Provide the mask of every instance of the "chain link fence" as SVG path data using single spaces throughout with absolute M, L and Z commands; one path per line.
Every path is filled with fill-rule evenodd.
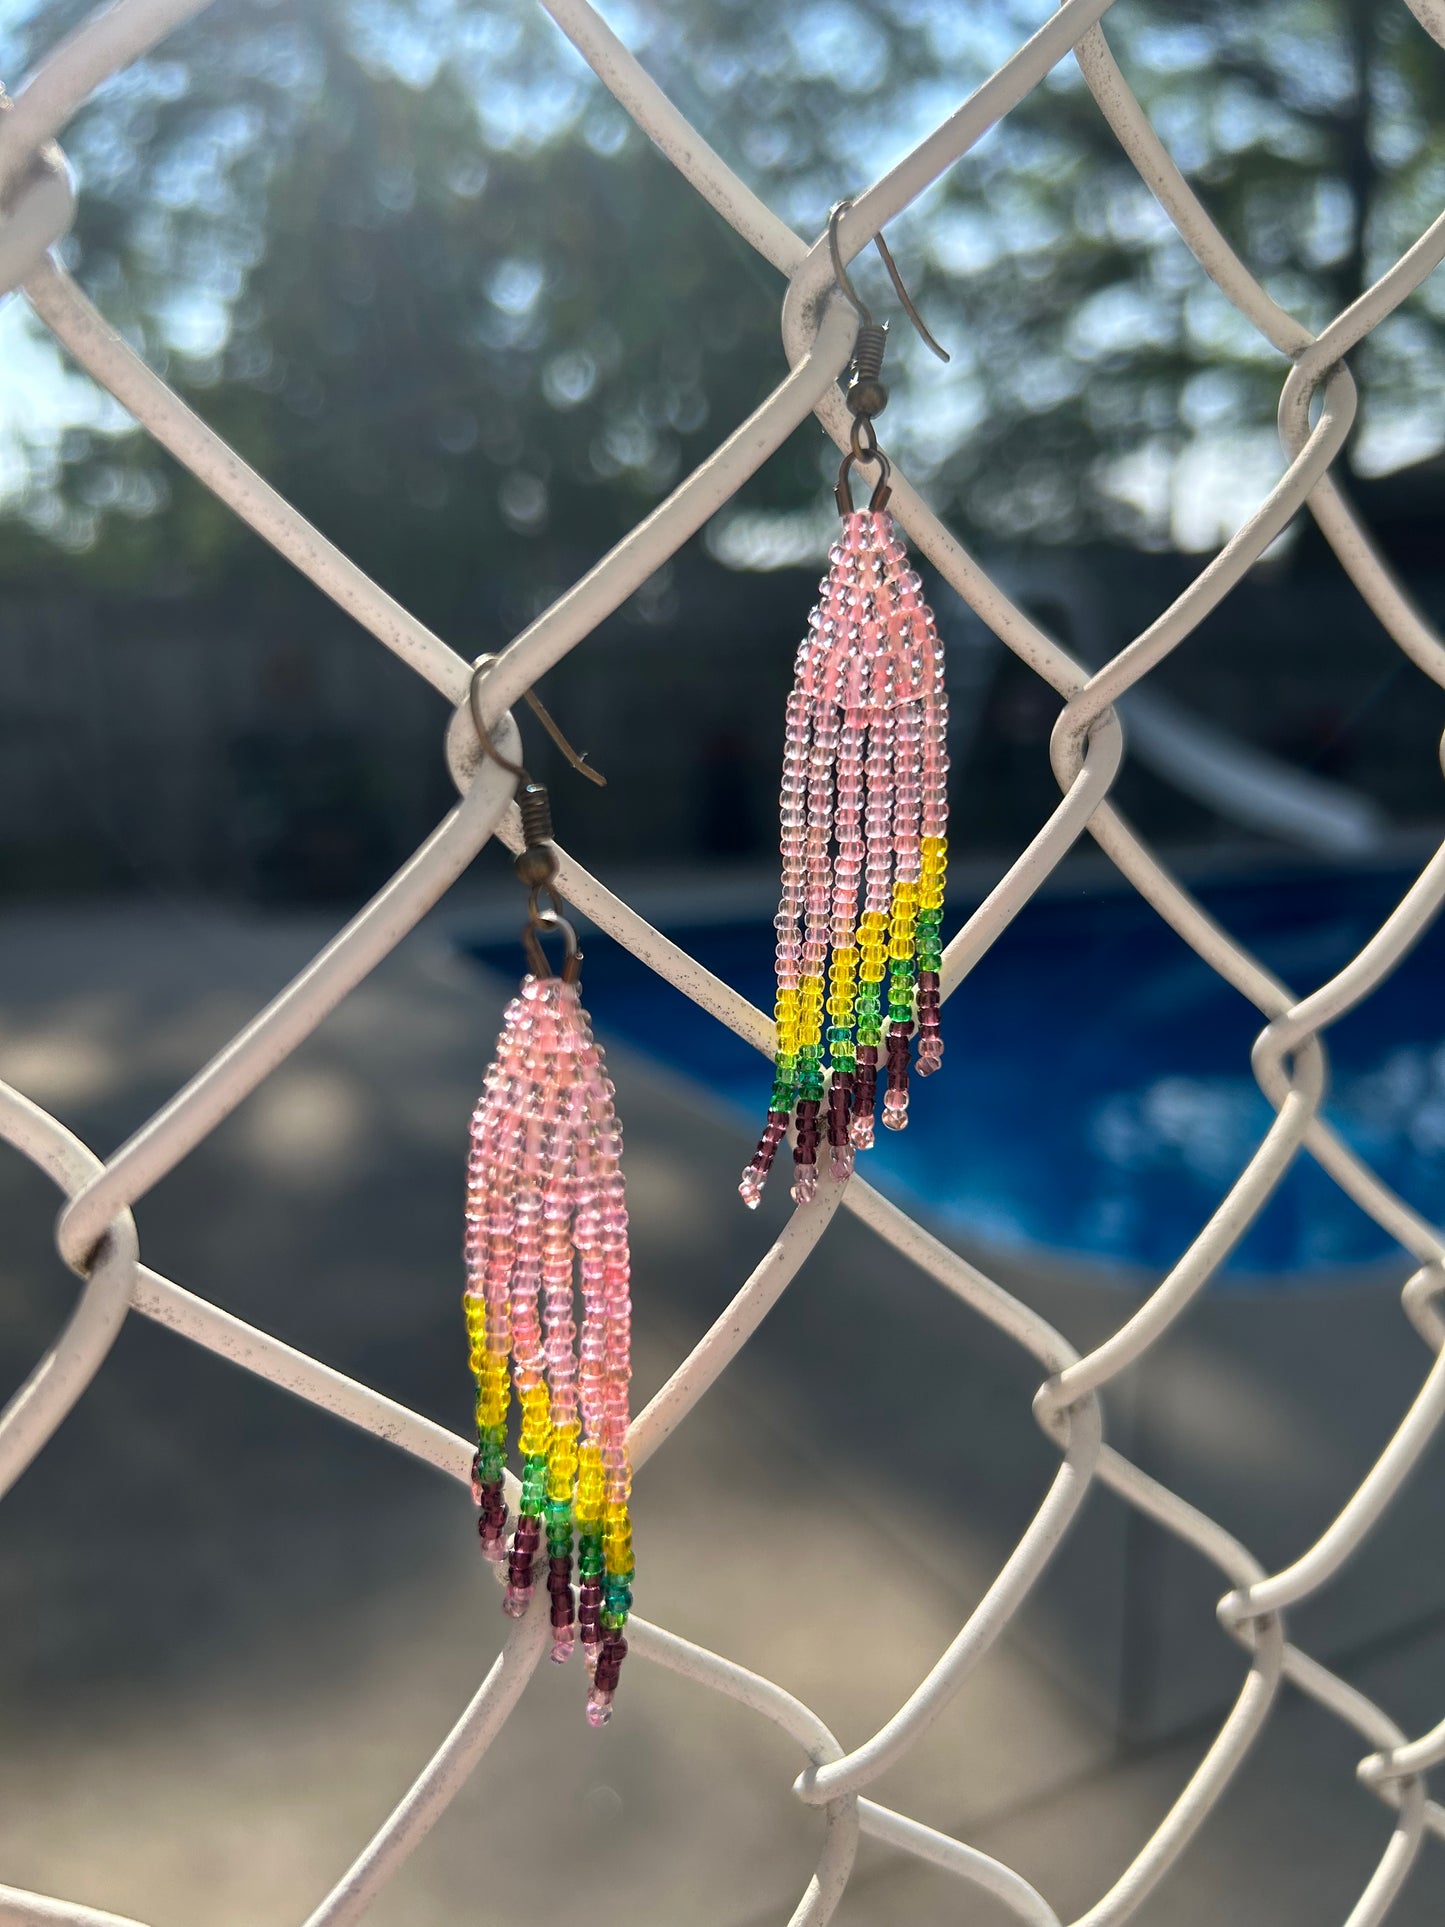
M 794 1216 L 723 1314 L 634 1423 L 631 1453 L 641 1469 L 746 1344 L 841 1211 L 851 1213 L 1036 1359 L 1043 1377 L 1033 1408 L 1061 1463 L 1036 1514 L 958 1635 L 910 1697 L 875 1734 L 849 1747 L 782 1687 L 639 1618 L 629 1628 L 637 1663 L 654 1664 L 740 1702 L 796 1740 L 803 1767 L 791 1791 L 820 1814 L 817 1868 L 791 1918 L 795 1927 L 829 1920 L 849 1880 L 860 1832 L 929 1863 L 1033 1927 L 1061 1927 L 1048 1900 L 1009 1866 L 866 1797 L 938 1716 L 1016 1616 L 1096 1483 L 1192 1547 L 1221 1574 L 1220 1622 L 1242 1651 L 1239 1694 L 1189 1781 L 1139 1853 L 1074 1927 L 1111 1927 L 1134 1913 L 1209 1819 L 1289 1682 L 1360 1736 L 1360 1791 L 1394 1811 L 1390 1840 L 1348 1917 L 1348 1927 L 1386 1921 L 1429 1831 L 1445 1838 L 1445 1807 L 1429 1798 L 1425 1774 L 1445 1758 L 1445 1721 L 1415 1736 L 1290 1640 L 1285 1616 L 1357 1557 L 1445 1417 L 1445 1238 L 1391 1192 L 1321 1117 L 1328 1028 L 1383 985 L 1445 898 L 1445 848 L 1435 855 L 1372 940 L 1328 982 L 1301 999 L 1212 921 L 1110 804 L 1124 746 L 1113 703 L 1145 678 L 1230 593 L 1294 516 L 1307 508 L 1362 598 L 1415 667 L 1445 687 L 1445 647 L 1393 579 L 1331 473 L 1355 417 L 1356 388 L 1344 357 L 1445 258 L 1445 215 L 1317 337 L 1271 299 L 1199 203 L 1125 82 L 1099 25 L 1112 0 L 1065 0 L 1042 28 L 890 172 L 857 198 L 840 225 L 849 259 L 1067 57 L 1076 59 L 1101 113 L 1203 269 L 1288 366 L 1278 411 L 1284 470 L 1264 501 L 1178 599 L 1100 671 L 1089 675 L 1005 595 L 897 472 L 892 509 L 913 544 L 1015 653 L 1066 700 L 1051 745 L 1062 800 L 1045 826 L 947 948 L 942 986 L 951 993 L 1085 831 L 1179 936 L 1262 1015 L 1253 1069 L 1277 1116 L 1221 1204 L 1150 1297 L 1096 1349 L 1082 1357 L 1045 1321 L 856 1177 Z M 75 189 L 54 137 L 97 86 L 200 8 L 204 0 L 118 0 L 51 52 L 0 115 L 0 290 L 19 288 L 77 362 L 228 507 L 456 707 L 447 748 L 461 799 L 412 858 L 289 986 L 106 1162 L 22 1093 L 0 1086 L 0 1135 L 49 1173 L 66 1197 L 57 1247 L 84 1284 L 68 1324 L 0 1417 L 0 1493 L 15 1481 L 77 1402 L 132 1308 L 466 1483 L 471 1444 L 184 1290 L 142 1264 L 131 1209 L 281 1064 L 443 895 L 493 834 L 517 847 L 510 776 L 479 758 L 466 704 L 470 667 L 297 514 L 128 349 L 49 252 L 71 222 Z M 1245 1233 L 1303 1150 L 1414 1259 L 1401 1306 L 1432 1358 L 1418 1394 L 1378 1458 L 1320 1537 L 1283 1570 L 1268 1573 L 1230 1534 L 1103 1441 L 1100 1393 L 1173 1327 Z M 517 753 L 508 706 L 634 592 L 718 511 L 811 412 L 842 448 L 851 424 L 837 382 L 850 356 L 856 319 L 834 292 L 825 239 L 807 246 L 725 166 L 584 0 L 541 1 L 599 78 L 692 186 L 787 282 L 781 325 L 790 370 L 764 403 L 641 524 L 510 644 L 487 680 L 486 704 L 503 749 Z M 446 1740 L 306 1925 L 357 1921 L 433 1825 L 510 1718 L 549 1641 L 545 1611 L 521 1620 Z M 771 1023 L 564 854 L 559 887 L 600 928 L 762 1052 L 771 1050 Z M 0 1920 L 127 1925 L 81 1906 L 0 1886 Z M 1406 0 L 1421 26 L 1445 50 L 1445 0 Z

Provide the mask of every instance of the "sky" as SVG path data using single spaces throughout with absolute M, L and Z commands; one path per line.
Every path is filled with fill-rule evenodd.
M 1282 457 L 1274 434 L 1204 425 L 1189 445 L 1169 458 L 1147 451 L 1117 468 L 1110 481 L 1114 493 L 1168 528 L 1176 547 L 1206 551 L 1224 542 L 1281 473 Z M 43 476 L 67 430 L 81 425 L 114 432 L 125 423 L 121 411 L 69 364 L 17 298 L 0 302 L 0 502 L 13 501 L 37 473 Z M 436 68 L 442 21 L 453 34 L 460 19 L 480 73 L 510 27 L 498 15 L 459 15 L 451 0 L 413 0 L 408 10 L 377 0 L 356 0 L 347 17 L 372 56 L 415 84 L 425 84 Z M 525 89 L 477 86 L 479 104 L 493 143 L 536 138 L 550 126 L 565 126 L 595 83 L 559 36 L 557 66 L 530 77 Z M 821 0 L 795 8 L 789 30 L 801 81 L 867 58 L 867 12 L 843 0 Z M 1021 0 L 992 0 L 965 8 L 923 5 L 941 55 L 967 53 L 967 72 L 1000 60 L 1019 42 Z M 881 171 L 957 103 L 935 78 L 926 84 L 892 89 L 884 123 L 860 117 L 859 172 Z M 816 517 L 737 517 L 711 536 L 718 557 L 740 567 L 780 566 L 815 553 L 818 537 Z M 926 408 L 898 406 L 906 441 L 924 459 L 957 445 L 977 419 L 977 390 L 957 379 L 951 384 L 931 384 Z M 1445 420 L 1423 412 L 1370 429 L 1355 451 L 1362 472 L 1383 472 L 1445 446 Z M 673 9 L 630 0 L 602 9 L 614 27 L 647 60 L 650 51 L 673 69 L 686 61 L 685 24 Z M 176 345 L 202 351 L 225 338 L 225 308 L 198 295 L 176 304 L 167 326 Z M 930 247 L 942 266 L 966 273 L 970 249 L 978 245 L 965 220 L 930 231 Z M 5 27 L 0 18 L 0 58 L 5 52 Z

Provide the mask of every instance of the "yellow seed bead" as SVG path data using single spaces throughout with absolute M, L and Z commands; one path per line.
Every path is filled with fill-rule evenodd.
M 579 1449 L 579 1470 L 574 1511 L 579 1526 L 594 1526 L 602 1520 L 604 1506 L 604 1481 L 600 1447 L 589 1442 Z
M 934 856 L 940 859 L 945 858 L 948 847 L 948 842 L 946 838 L 922 837 L 919 842 L 922 855 L 926 858 Z
M 943 908 L 944 892 L 941 882 L 940 884 L 925 887 L 925 893 L 922 899 L 921 907 L 926 910 L 937 910 Z
M 536 1385 L 522 1392 L 521 1401 L 523 1412 L 520 1449 L 525 1458 L 546 1454 L 550 1439 L 550 1401 L 545 1385 Z
M 900 906 L 917 904 L 918 882 L 910 880 L 901 880 L 895 886 L 893 900 L 895 913 Z

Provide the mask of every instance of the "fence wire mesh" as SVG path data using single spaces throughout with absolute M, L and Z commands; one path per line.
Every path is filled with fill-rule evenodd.
M 1105 1486 L 1211 1562 L 1227 1587 L 1218 1616 L 1245 1656 L 1239 1695 L 1187 1784 L 1143 1848 L 1074 1927 L 1111 1927 L 1134 1913 L 1209 1819 L 1289 1682 L 1361 1737 L 1360 1785 L 1396 1815 L 1387 1846 L 1348 1916 L 1348 1927 L 1386 1920 L 1429 1831 L 1445 1839 L 1445 1807 L 1429 1797 L 1426 1773 L 1445 1758 L 1445 1720 L 1415 1736 L 1288 1638 L 1284 1614 L 1322 1588 L 1361 1550 L 1445 1417 L 1445 1236 L 1396 1197 L 1321 1117 L 1326 1029 L 1383 985 L 1445 899 L 1444 846 L 1372 938 L 1328 983 L 1299 998 L 1204 912 L 1109 802 L 1124 746 L 1112 704 L 1147 676 L 1229 594 L 1293 517 L 1307 508 L 1380 624 L 1420 672 L 1445 687 L 1445 646 L 1390 574 L 1331 472 L 1355 418 L 1356 388 L 1344 358 L 1445 258 L 1445 214 L 1321 334 L 1313 335 L 1269 296 L 1194 195 L 1123 78 L 1099 24 L 1112 0 L 1066 0 L 955 112 L 850 206 L 839 233 L 848 260 L 1066 58 L 1073 57 L 1120 144 L 1206 273 L 1288 366 L 1278 416 L 1285 467 L 1271 492 L 1180 597 L 1092 676 L 1005 595 L 897 471 L 892 510 L 914 544 L 998 636 L 1065 699 L 1050 752 L 1062 797 L 1049 821 L 947 947 L 942 986 L 950 994 L 1086 830 L 1152 908 L 1264 1018 L 1252 1062 L 1276 1119 L 1213 1215 L 1147 1300 L 1088 1355 L 863 1181 L 824 1182 L 819 1204 L 796 1213 L 722 1315 L 633 1424 L 633 1460 L 640 1469 L 738 1354 L 844 1210 L 1036 1358 L 1044 1377 L 1033 1407 L 1061 1462 L 1039 1509 L 958 1635 L 907 1701 L 873 1736 L 847 1748 L 787 1690 L 640 1618 L 630 1625 L 635 1656 L 733 1698 L 794 1739 L 805 1763 L 792 1792 L 821 1814 L 818 1866 L 791 1918 L 796 1927 L 830 1919 L 850 1878 L 860 1832 L 928 1862 L 1034 1927 L 1061 1927 L 1047 1899 L 1009 1866 L 866 1797 L 940 1713 L 1017 1615 L 1093 1486 Z M 47 1172 L 68 1199 L 56 1232 L 60 1254 L 84 1282 L 70 1320 L 0 1417 L 0 1492 L 8 1489 L 74 1407 L 132 1308 L 465 1483 L 470 1443 L 195 1296 L 142 1264 L 131 1209 L 287 1058 L 438 901 L 492 835 L 518 846 L 509 775 L 479 758 L 466 704 L 470 665 L 381 590 L 246 466 L 112 331 L 51 252 L 74 215 L 74 184 L 54 138 L 97 86 L 202 7 L 204 0 L 118 0 L 53 50 L 0 114 L 0 292 L 17 288 L 75 360 L 228 507 L 456 707 L 447 747 L 461 799 L 409 861 L 297 978 L 113 1155 L 103 1162 L 43 1108 L 0 1086 L 0 1135 Z M 1226 1531 L 1103 1441 L 1100 1393 L 1180 1319 L 1305 1149 L 1415 1262 L 1401 1305 L 1433 1357 L 1414 1404 L 1326 1530 L 1284 1569 L 1270 1573 Z M 786 280 L 781 332 L 790 370 L 761 406 L 641 524 L 510 643 L 486 682 L 487 713 L 504 749 L 517 752 L 509 706 L 695 534 L 811 412 L 842 448 L 850 422 L 837 381 L 850 356 L 856 319 L 834 292 L 825 239 L 805 244 L 714 153 L 585 0 L 540 0 L 601 81 L 701 196 Z M 470 1704 L 389 1818 L 310 1916 L 307 1927 L 357 1921 L 438 1819 L 507 1722 L 548 1645 L 545 1612 L 518 1622 Z M 763 1053 L 771 1050 L 771 1023 L 564 854 L 559 887 L 599 927 Z M 87 1907 L 0 1886 L 0 1918 L 21 1922 L 125 1923 Z M 1421 27 L 1445 50 L 1445 0 L 1406 0 Z

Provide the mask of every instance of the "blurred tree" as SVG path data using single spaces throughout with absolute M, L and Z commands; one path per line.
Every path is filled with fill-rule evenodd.
M 708 451 L 779 378 L 778 281 L 650 148 L 529 0 L 477 7 L 448 0 L 222 0 L 94 100 L 66 138 L 85 185 L 70 256 L 85 287 L 221 432 L 380 580 L 433 622 L 507 631 L 587 564 Z M 1070 61 L 899 223 L 894 241 L 955 364 L 941 371 L 900 336 L 890 442 L 964 525 L 989 538 L 1207 543 L 1278 460 L 1271 424 L 1283 366 L 1207 283 L 1121 153 Z M 1445 60 L 1403 11 L 1364 0 L 1137 0 L 1108 18 L 1111 43 L 1176 158 L 1275 298 L 1318 327 L 1404 246 L 1445 196 Z M 643 0 L 618 23 L 639 55 L 725 157 L 803 232 L 907 147 L 1044 17 L 1033 0 L 962 10 L 934 0 L 815 0 L 781 11 L 756 0 L 708 0 L 666 13 Z M 140 437 L 103 430 L 72 434 L 0 531 L 0 571 L 18 568 L 17 519 L 79 548 L 108 580 L 246 571 L 251 588 L 279 579 L 228 517 Z M 1445 294 L 1429 285 L 1361 349 L 1363 459 L 1379 468 L 1445 444 Z M 743 514 L 814 507 L 826 458 L 820 435 L 803 432 L 745 493 Z M 12 71 L 86 9 L 69 0 L 41 0 L 11 35 Z

